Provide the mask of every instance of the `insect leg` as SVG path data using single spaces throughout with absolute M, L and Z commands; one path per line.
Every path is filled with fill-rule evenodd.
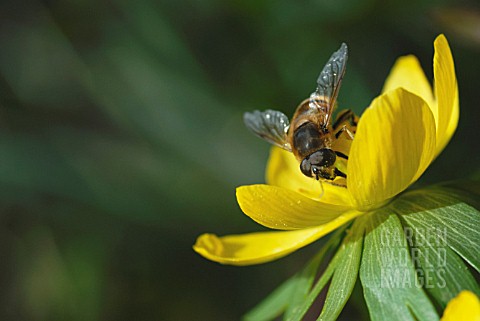
M 335 137 L 337 140 L 342 133 L 346 133 L 349 139 L 352 140 L 354 139 L 354 134 L 345 126 L 347 125 L 343 125 L 343 126 L 335 135 Z
M 352 110 L 344 110 L 343 112 L 338 115 L 336 120 L 334 124 L 332 126 L 335 132 L 335 129 L 336 131 L 338 127 L 346 122 L 347 122 L 352 126 L 356 127 L 357 125 L 356 117 Z
M 335 166 L 334 172 L 336 176 L 341 176 L 339 177 L 347 178 L 347 175 L 341 171 L 337 168 Z
M 348 160 L 348 156 L 343 153 L 338 151 L 334 151 L 337 156 L 346 160 Z

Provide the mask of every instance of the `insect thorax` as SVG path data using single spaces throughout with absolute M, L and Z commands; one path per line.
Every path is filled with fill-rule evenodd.
M 323 131 L 323 129 L 319 129 L 315 123 L 311 122 L 306 122 L 297 128 L 296 128 L 293 134 L 293 150 L 295 150 L 301 158 L 303 158 L 322 148 L 328 147 L 330 146 L 326 146 L 326 132 Z

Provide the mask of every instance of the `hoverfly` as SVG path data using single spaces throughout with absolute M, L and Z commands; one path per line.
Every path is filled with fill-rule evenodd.
M 347 46 L 343 43 L 338 51 L 334 52 L 322 70 L 317 80 L 317 88 L 311 95 L 298 106 L 291 121 L 283 113 L 273 110 L 247 112 L 243 115 L 246 126 L 258 136 L 271 143 L 293 153 L 300 164 L 300 169 L 303 174 L 335 185 L 346 186 L 346 173 L 337 168 L 336 164 L 338 158 L 348 160 L 348 156 L 344 153 L 335 149 L 335 143 L 343 134 L 347 140 L 353 140 L 358 119 L 351 110 L 346 110 L 340 113 L 332 126 L 331 119 L 345 71 L 348 54 Z M 337 178 L 343 178 L 342 183 L 332 182 Z

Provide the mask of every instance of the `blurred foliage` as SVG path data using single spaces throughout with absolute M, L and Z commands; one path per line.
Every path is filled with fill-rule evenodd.
M 190 248 L 201 232 L 238 233 L 261 229 L 238 210 L 235 199 L 235 186 L 262 182 L 269 146 L 246 131 L 240 117 L 245 110 L 273 108 L 292 114 L 296 105 L 314 90 L 316 77 L 329 55 L 344 41 L 350 46 L 350 60 L 338 103 L 360 113 L 379 92 L 396 56 L 415 52 L 431 79 L 434 37 L 444 32 L 452 45 L 460 88 L 461 114 L 459 129 L 451 144 L 421 180 L 423 184 L 479 175 L 478 113 L 480 6 L 474 1 L 433 0 L 296 1 L 168 1 L 164 0 L 112 1 L 75 0 L 53 1 L 19 0 L 0 3 L 0 320 L 236 320 L 285 278 L 295 273 L 308 259 L 316 245 L 275 263 L 247 268 L 222 267 L 199 257 Z M 353 302 L 340 317 L 363 314 L 361 291 L 356 290 Z

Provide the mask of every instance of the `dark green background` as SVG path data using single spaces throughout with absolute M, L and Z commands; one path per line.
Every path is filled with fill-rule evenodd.
M 350 59 L 339 100 L 340 108 L 352 108 L 359 114 L 379 92 L 396 57 L 410 53 L 417 54 L 430 80 L 432 76 L 433 39 L 440 33 L 446 33 L 454 55 L 460 91 L 461 111 L 459 129 L 448 147 L 425 174 L 419 185 L 478 176 L 479 147 L 478 139 L 480 68 L 480 10 L 475 1 L 287 1 L 104 1 L 84 0 L 50 1 L 19 0 L 0 3 L 0 320 L 236 320 L 283 280 L 297 271 L 318 247 L 318 243 L 274 263 L 250 267 L 221 266 L 203 259 L 190 249 L 199 233 L 214 232 L 221 235 L 263 230 L 240 212 L 235 199 L 235 186 L 262 182 L 269 146 L 245 130 L 241 113 L 255 109 L 274 108 L 291 115 L 296 105 L 314 90 L 316 77 L 331 53 L 344 41 L 350 46 Z M 342 317 L 359 316 L 358 307 L 352 304 Z

